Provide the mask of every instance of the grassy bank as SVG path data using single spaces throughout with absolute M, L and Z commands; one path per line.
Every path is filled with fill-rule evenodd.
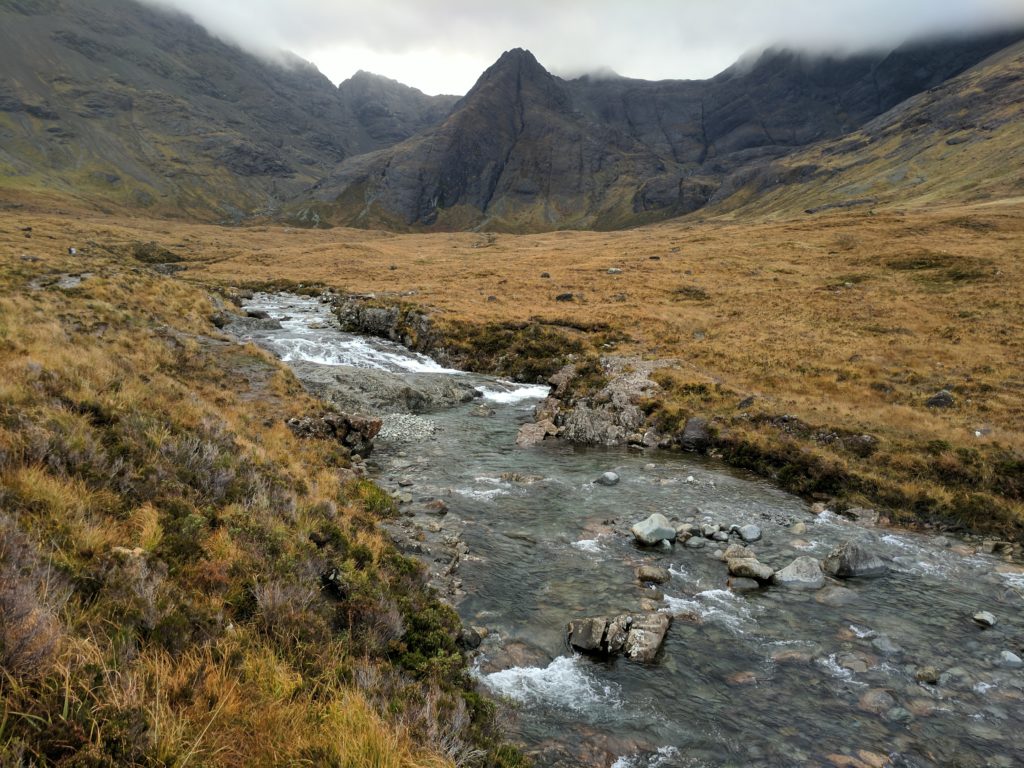
M 0 765 L 269 765 L 418 766 L 518 764 L 519 757 L 496 741 L 491 708 L 474 693 L 457 643 L 458 617 L 426 592 L 420 566 L 398 554 L 377 528 L 377 520 L 393 512 L 391 498 L 358 475 L 347 452 L 333 441 L 296 438 L 283 422 L 322 411 L 285 368 L 263 352 L 220 337 L 210 320 L 218 309 L 203 289 L 153 271 L 126 241 L 102 227 L 71 241 L 65 228 L 36 220 L 31 234 L 4 221 L 0 275 L 0 669 Z

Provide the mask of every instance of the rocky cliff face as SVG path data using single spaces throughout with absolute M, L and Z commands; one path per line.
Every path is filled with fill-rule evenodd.
M 586 77 L 568 81 L 550 75 L 527 50 L 507 51 L 482 77 L 442 124 L 385 151 L 345 161 L 313 191 L 322 202 L 333 204 L 330 216 L 347 224 L 524 230 L 566 227 L 616 227 L 693 211 L 734 191 L 756 169 L 799 148 L 854 131 L 914 95 L 940 84 L 1014 41 L 1020 35 L 1000 34 L 985 37 L 904 46 L 888 54 L 866 54 L 846 58 L 814 57 L 787 51 L 768 51 L 753 62 L 740 63 L 711 80 L 650 82 L 613 77 Z

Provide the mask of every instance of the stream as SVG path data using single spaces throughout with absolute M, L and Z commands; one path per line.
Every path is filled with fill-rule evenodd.
M 703 458 L 668 451 L 583 448 L 551 440 L 529 450 L 515 447 L 515 435 L 547 390 L 454 371 L 392 343 L 341 333 L 327 305 L 316 298 L 260 294 L 245 306 L 268 313 L 270 318 L 236 331 L 289 361 L 358 377 L 361 370 L 458 382 L 482 395 L 426 412 L 380 413 L 385 425 L 367 465 L 373 478 L 401 498 L 401 517 L 389 526 L 399 546 L 430 564 L 436 585 L 456 607 L 466 625 L 484 630 L 473 668 L 482 688 L 507 704 L 509 733 L 540 766 L 877 766 L 1024 766 L 1024 674 L 1017 657 L 1024 655 L 1024 570 L 955 540 L 891 529 L 862 527 L 828 511 L 813 516 L 807 503 L 757 478 Z M 761 561 L 778 570 L 803 554 L 822 559 L 839 543 L 856 538 L 887 563 L 881 578 L 828 581 L 820 591 L 767 587 L 744 593 L 730 591 L 726 566 L 715 553 L 728 544 L 640 549 L 628 528 L 656 511 L 679 521 L 760 526 L 764 537 L 751 546 Z M 657 610 L 674 616 L 663 647 L 653 663 L 593 659 L 570 652 L 565 636 L 569 619 Z M 669 568 L 670 581 L 658 586 L 638 584 L 634 569 L 645 564 Z M 991 611 L 997 622 L 987 629 L 971 619 L 979 611 Z M 594 482 L 606 470 L 617 473 L 621 481 L 609 488 Z

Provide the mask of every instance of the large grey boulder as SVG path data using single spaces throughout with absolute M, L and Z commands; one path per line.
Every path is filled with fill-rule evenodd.
M 525 424 L 521 426 L 517 434 L 516 441 L 516 445 L 521 448 L 532 447 L 541 443 L 549 436 L 553 436 L 557 434 L 558 430 L 554 423 L 549 419 L 545 419 L 540 421 Z
M 596 482 L 594 483 L 605 486 L 613 486 L 619 483 L 620 478 L 619 478 L 618 474 L 612 471 L 606 471 L 594 481 Z
M 773 577 L 773 582 L 780 586 L 797 589 L 818 589 L 824 586 L 825 579 L 818 560 L 809 556 L 800 556 L 784 568 L 776 572 Z
M 676 529 L 665 516 L 659 513 L 654 513 L 645 520 L 632 526 L 631 531 L 638 542 L 645 546 L 656 546 L 663 540 L 674 541 L 676 537 Z
M 848 541 L 837 546 L 832 551 L 822 562 L 822 570 L 829 575 L 841 579 L 863 577 L 875 577 L 883 575 L 888 568 L 881 559 L 869 551 L 859 542 Z
M 762 538 L 762 532 L 759 526 L 752 524 L 744 525 L 739 528 L 739 534 L 743 541 L 747 543 L 756 542 Z

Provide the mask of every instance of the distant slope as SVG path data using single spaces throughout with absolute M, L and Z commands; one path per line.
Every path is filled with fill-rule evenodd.
M 750 176 L 731 180 L 734 188 L 708 211 L 790 215 L 802 211 L 812 213 L 831 208 L 922 204 L 938 202 L 974 202 L 1024 196 L 1024 43 L 1015 44 L 961 75 L 908 100 L 849 135 L 795 152 Z
M 361 73 L 337 88 L 311 65 L 296 58 L 286 64 L 267 62 L 219 40 L 185 17 L 124 0 L 0 0 L 0 189 L 45 190 L 102 205 L 139 207 L 158 214 L 231 219 L 275 208 L 315 182 L 345 157 L 391 145 L 439 121 L 455 101 L 455 97 L 430 97 L 389 80 Z
M 811 57 L 785 51 L 769 51 L 755 61 L 733 67 L 712 80 L 650 82 L 611 77 L 566 81 L 549 74 L 527 50 L 508 51 L 489 69 L 443 123 L 387 150 L 346 160 L 311 191 L 321 203 L 304 208 L 337 223 L 371 226 L 455 229 L 479 227 L 517 231 L 576 227 L 615 228 L 694 211 L 735 191 L 736 184 L 771 162 L 809 145 L 855 131 L 908 98 L 940 84 L 1021 37 L 1017 34 L 994 34 L 974 38 L 905 45 L 890 53 L 866 54 L 845 58 Z

